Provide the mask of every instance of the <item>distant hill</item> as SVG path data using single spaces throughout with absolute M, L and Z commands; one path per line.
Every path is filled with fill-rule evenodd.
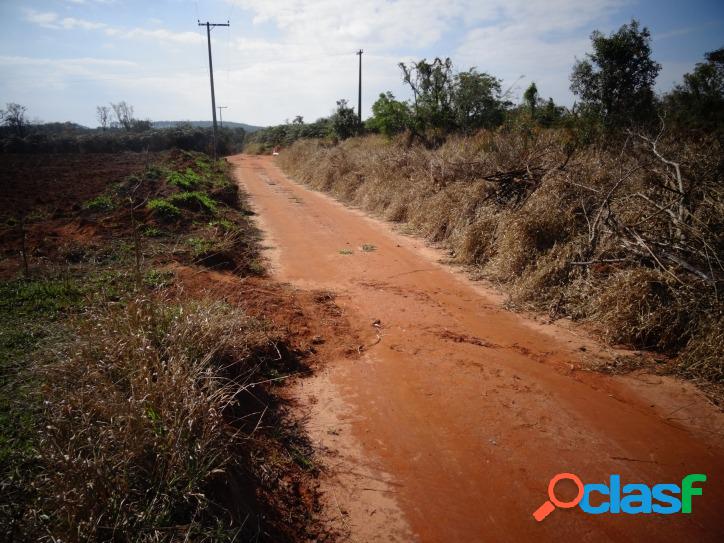
M 212 121 L 156 121 L 151 123 L 154 128 L 168 128 L 182 123 L 191 125 L 195 127 L 209 127 L 212 125 Z M 242 128 L 249 133 L 266 128 L 264 127 L 251 125 L 229 121 L 223 121 L 223 126 L 231 128 Z

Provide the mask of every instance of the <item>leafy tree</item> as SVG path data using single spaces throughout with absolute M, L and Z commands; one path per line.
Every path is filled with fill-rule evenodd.
M 566 111 L 564 107 L 558 106 L 554 103 L 553 99 L 549 97 L 548 101 L 543 101 L 539 99 L 536 108 L 535 120 L 543 127 L 551 127 L 557 125 L 564 117 Z
M 663 98 L 663 106 L 667 115 L 677 126 L 710 132 L 715 131 L 720 134 L 724 133 L 724 47 L 705 54 L 706 62 L 697 64 L 693 72 L 685 74 L 683 83 L 678 85 Z
M 468 71 L 455 74 L 452 95 L 452 105 L 456 127 L 465 132 L 469 133 L 482 128 L 493 128 L 500 125 L 504 118 L 504 105 L 501 99 L 501 89 L 500 80 L 488 74 L 477 72 L 474 67 Z
M 661 66 L 650 58 L 650 31 L 645 27 L 640 29 L 638 21 L 632 20 L 630 24 L 624 25 L 616 32 L 607 37 L 599 31 L 594 31 L 591 36 L 593 51 L 585 60 L 577 61 L 573 68 L 571 79 L 571 91 L 581 98 L 583 107 L 586 112 L 599 117 L 608 129 L 648 121 L 654 113 L 654 97 L 653 86 Z
M 334 135 L 341 140 L 360 134 L 361 128 L 358 117 L 353 108 L 348 106 L 347 100 L 342 99 L 337 101 L 337 108 L 330 118 L 331 126 L 331 130 Z
M 403 132 L 409 125 L 411 120 L 411 114 L 410 109 L 407 103 L 396 100 L 393 94 L 390 91 L 380 94 L 378 99 L 372 106 L 373 117 L 366 122 L 366 127 L 371 130 L 379 132 L 389 137 L 397 133 Z
M 26 113 L 27 109 L 26 107 L 16 103 L 6 103 L 6 110 L 0 110 L 0 118 L 2 121 L 3 125 L 9 127 L 14 132 L 16 136 L 23 137 L 25 134 L 28 124 Z
M 442 136 L 454 128 L 455 124 L 455 114 L 453 108 L 453 89 L 455 82 L 451 60 L 447 57 L 444 61 L 436 57 L 432 62 L 428 62 L 424 59 L 408 66 L 404 63 L 399 64 L 403 74 L 403 80 L 411 89 L 413 93 L 413 121 L 410 128 L 419 135 L 423 135 L 427 131 L 432 131 L 433 140 L 440 140 Z
M 526 90 L 523 95 L 523 99 L 524 103 L 527 107 L 530 112 L 532 117 L 536 117 L 536 108 L 538 103 L 539 97 L 538 90 L 535 82 L 532 82 Z

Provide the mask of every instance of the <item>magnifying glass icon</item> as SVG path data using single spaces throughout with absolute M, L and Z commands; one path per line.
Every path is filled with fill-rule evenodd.
M 574 474 L 568 473 L 559 473 L 550 480 L 548 487 L 548 495 L 549 499 L 540 506 L 533 514 L 536 521 L 540 522 L 545 519 L 548 515 L 554 511 L 556 507 L 565 509 L 577 506 L 582 499 L 584 494 L 584 486 L 579 477 Z M 578 489 L 578 493 L 573 500 L 565 502 L 558 499 L 555 494 L 555 485 L 560 481 L 567 479 L 573 481 L 576 485 Z

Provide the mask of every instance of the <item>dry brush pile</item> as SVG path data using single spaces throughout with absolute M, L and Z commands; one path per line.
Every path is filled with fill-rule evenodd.
M 723 165 L 719 142 L 684 142 L 665 137 L 631 133 L 626 139 L 608 147 L 578 146 L 568 132 L 552 130 L 528 131 L 520 130 L 451 138 L 435 151 L 377 137 L 350 139 L 335 147 L 315 140 L 300 140 L 280 155 L 280 164 L 288 174 L 344 201 L 392 221 L 404 223 L 433 242 L 445 243 L 459 263 L 474 265 L 481 275 L 505 287 L 516 305 L 550 312 L 552 318 L 565 315 L 594 322 L 609 341 L 678 355 L 673 365 L 680 374 L 720 382 L 724 377 L 721 288 L 724 276 L 723 251 L 724 190 L 721 184 Z

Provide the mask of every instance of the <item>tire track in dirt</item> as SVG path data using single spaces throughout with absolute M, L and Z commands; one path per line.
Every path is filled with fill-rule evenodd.
M 266 240 L 274 275 L 299 287 L 333 290 L 338 304 L 366 342 L 359 360 L 333 360 L 315 376 L 297 383 L 298 394 L 309 413 L 309 430 L 329 468 L 325 480 L 328 522 L 355 541 L 527 541 L 562 541 L 719 540 L 724 536 L 721 514 L 724 437 L 723 416 L 690 384 L 659 376 L 653 385 L 638 377 L 612 377 L 586 371 L 593 361 L 609 359 L 612 352 L 576 331 L 553 325 L 545 325 L 502 309 L 500 296 L 439 263 L 435 254 L 418 240 L 394 233 L 389 226 L 288 180 L 270 158 L 239 155 L 230 158 L 238 179 L 250 195 Z M 679 482 L 687 473 L 705 473 L 709 477 L 691 515 L 587 515 L 578 509 L 556 512 L 540 524 L 530 515 L 546 498 L 547 481 L 558 472 L 575 472 L 586 482 L 606 481 L 610 474 L 620 474 L 625 482 Z

